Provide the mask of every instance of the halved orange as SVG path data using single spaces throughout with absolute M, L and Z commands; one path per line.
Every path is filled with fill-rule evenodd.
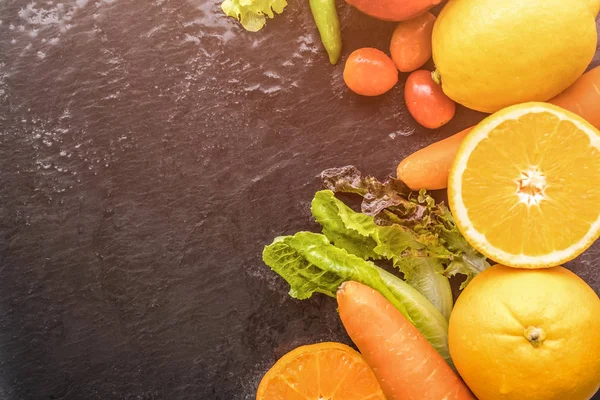
M 283 356 L 265 375 L 261 381 L 256 396 L 256 400 L 385 400 L 385 397 L 372 371 L 360 354 L 351 348 L 341 343 L 326 342 L 312 345 L 301 346 Z
M 481 252 L 495 261 L 512 267 L 533 268 L 557 266 L 576 257 L 588 248 L 600 235 L 600 132 L 582 118 L 561 108 L 544 103 L 526 103 L 507 108 L 487 118 L 472 130 L 462 143 L 450 173 L 449 182 L 449 202 L 458 227 L 470 243 Z

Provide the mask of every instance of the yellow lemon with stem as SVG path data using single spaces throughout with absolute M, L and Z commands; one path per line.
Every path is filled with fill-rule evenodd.
M 596 52 L 597 38 L 595 18 L 600 8 L 600 0 L 450 0 L 442 10 L 434 26 L 432 42 L 433 57 L 444 92 L 453 100 L 469 108 L 484 112 L 494 112 L 507 106 L 530 101 L 547 101 L 569 87 L 585 70 Z
M 476 276 L 459 297 L 449 320 L 449 347 L 452 358 L 460 374 L 479 400 L 589 400 L 600 387 L 600 300 L 594 290 L 575 274 L 562 267 L 546 269 L 519 269 L 496 265 Z

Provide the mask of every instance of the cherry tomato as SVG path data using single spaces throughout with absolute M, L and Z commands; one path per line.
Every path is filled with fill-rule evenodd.
M 454 116 L 456 107 L 455 102 L 445 95 L 441 87 L 433 80 L 431 72 L 424 70 L 419 70 L 412 73 L 408 78 L 405 87 L 405 102 L 410 113 L 418 123 L 427 128 L 433 129 L 441 127 L 451 120 Z
M 400 22 L 393 33 L 390 46 L 390 53 L 393 60 L 399 70 L 403 72 L 411 72 L 423 66 L 432 57 L 432 32 L 436 17 L 432 14 L 428 12 L 418 17 L 408 21 Z
M 349 57 L 346 62 L 343 75 L 345 83 L 351 90 L 360 95 L 367 96 L 377 96 L 383 94 L 391 89 L 398 81 L 398 71 L 392 59 L 383 52 L 374 48 L 361 48 L 353 52 Z

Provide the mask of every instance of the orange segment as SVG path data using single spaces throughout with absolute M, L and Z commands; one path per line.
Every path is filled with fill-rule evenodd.
M 581 118 L 561 108 L 543 103 L 526 103 L 503 110 L 487 118 L 468 135 L 458 152 L 449 179 L 449 199 L 458 227 L 473 246 L 495 261 L 514 267 L 547 267 L 559 265 L 574 258 L 590 246 L 600 233 L 600 132 Z
M 256 399 L 261 400 L 385 400 L 383 393 L 373 373 L 360 354 L 348 346 L 338 343 L 326 342 L 297 348 L 284 356 L 265 374 L 258 388 Z

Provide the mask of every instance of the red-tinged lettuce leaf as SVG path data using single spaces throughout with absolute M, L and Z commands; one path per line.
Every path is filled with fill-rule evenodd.
M 443 275 L 444 269 L 442 261 L 438 259 L 443 248 L 439 246 L 439 242 L 436 237 L 428 234 L 417 234 L 406 227 L 396 224 L 385 226 L 378 226 L 371 216 L 353 210 L 336 197 L 332 191 L 327 190 L 317 192 L 312 202 L 311 209 L 313 215 L 323 228 L 323 234 L 336 246 L 344 249 L 348 252 L 363 259 L 378 260 L 384 258 L 389 260 L 405 274 L 405 280 L 428 299 L 445 317 L 449 318 L 453 303 L 451 288 L 448 279 Z M 450 257 L 449 253 L 444 256 Z
M 459 274 L 466 275 L 466 280 L 462 283 L 461 289 L 465 287 L 472 278 L 489 266 L 485 256 L 475 250 L 466 240 L 459 231 L 448 208 L 442 203 L 438 203 L 423 190 L 417 193 L 413 192 L 404 184 L 400 181 L 391 177 L 382 182 L 371 176 L 364 176 L 353 166 L 328 169 L 321 173 L 321 178 L 325 187 L 335 193 L 353 193 L 363 197 L 361 208 L 363 213 L 373 217 L 376 224 L 382 226 L 393 226 L 398 225 L 410 230 L 421 243 L 427 243 L 427 256 L 431 256 L 440 261 L 445 275 L 449 277 Z M 394 263 L 402 270 L 401 265 L 396 255 Z
M 400 212 L 402 217 L 406 219 L 418 219 L 423 211 L 420 205 L 409 200 L 410 189 L 402 182 L 396 179 L 389 177 L 386 181 L 382 183 L 372 176 L 363 177 L 361 173 L 353 166 L 346 166 L 339 168 L 333 168 L 325 170 L 320 174 L 322 180 L 325 188 L 330 190 L 335 193 L 354 193 L 363 197 L 363 201 L 361 207 L 361 211 L 366 214 L 371 216 L 375 216 L 381 213 L 384 209 L 394 208 L 396 212 Z

